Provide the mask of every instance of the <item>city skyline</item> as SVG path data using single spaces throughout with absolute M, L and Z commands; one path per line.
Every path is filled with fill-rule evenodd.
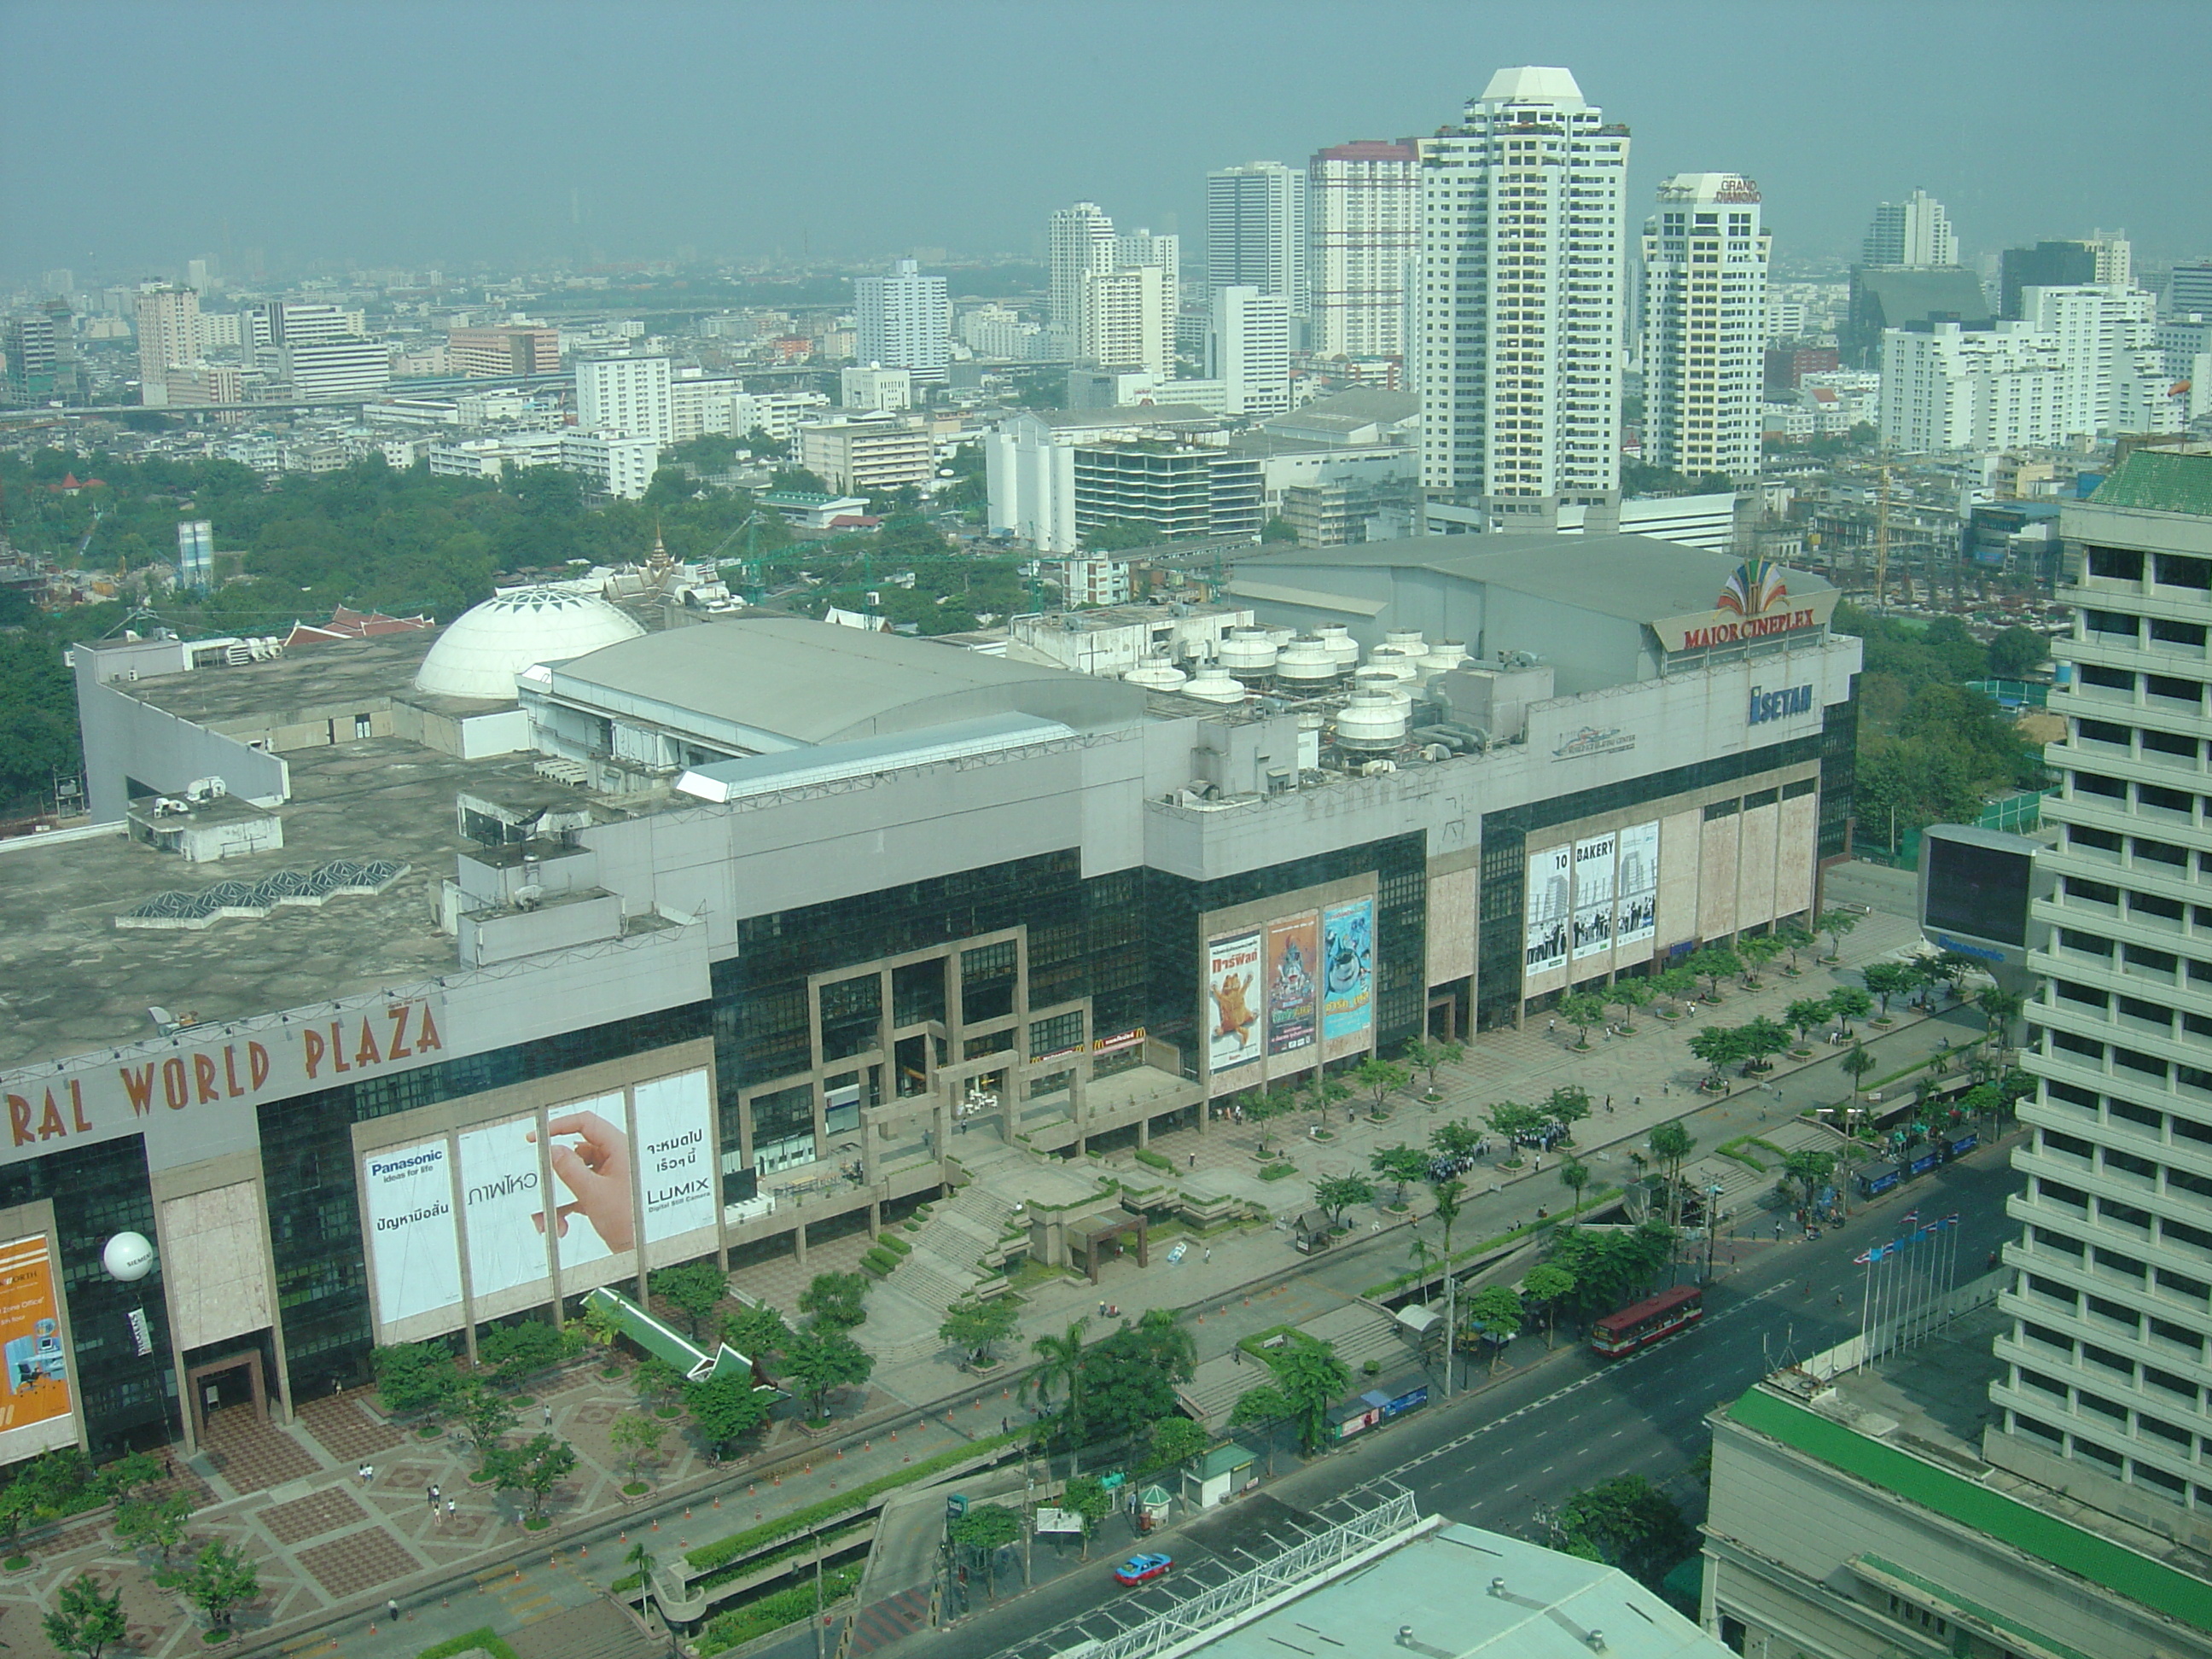
M 0 140 L 21 163 L 0 185 L 0 270 L 17 279 L 62 266 L 111 281 L 258 249 L 272 266 L 670 258 L 884 258 L 925 248 L 1036 258 L 1050 210 L 1086 198 L 1203 248 L 1206 173 L 1264 158 L 1297 168 L 1327 146 L 1434 131 L 1501 63 L 1562 64 L 1638 134 L 1631 201 L 1674 172 L 1728 168 L 1761 180 L 1781 260 L 1851 257 L 1876 204 L 1923 188 L 1945 203 L 1967 253 L 2119 224 L 2151 263 L 2194 255 L 2193 231 L 2212 219 L 2212 179 L 2184 166 L 2106 168 L 2101 155 L 2170 151 L 2163 112 L 2184 107 L 2204 11 L 2152 0 L 2103 13 L 2106 27 L 2049 54 L 2035 5 L 1960 4 L 1930 12 L 1878 4 L 1781 12 L 1726 3 L 1663 11 L 1604 6 L 1537 27 L 1500 9 L 1413 6 L 1401 31 L 1350 31 L 1326 53 L 1311 51 L 1319 9 L 1222 5 L 1176 19 L 1176 53 L 1148 46 L 1164 9 L 1134 0 L 1109 9 L 1119 26 L 981 3 L 909 10 L 871 3 L 780 10 L 664 4 L 623 13 L 627 30 L 684 49 L 631 54 L 578 52 L 579 31 L 612 14 L 479 4 L 440 18 L 435 52 L 394 56 L 427 9 L 78 7 L 66 32 L 31 29 L 25 7 L 0 15 Z M 205 169 L 134 170 L 130 157 L 176 143 L 174 87 L 198 85 L 210 143 Z M 875 86 L 871 120 L 825 119 L 824 82 Z M 2024 111 L 2095 105 L 2109 151 Z M 544 122 L 547 108 L 611 112 L 634 100 L 653 119 Z M 767 82 L 749 64 L 819 64 Z M 884 123 L 909 126 L 923 141 L 885 147 Z M 1917 51 L 1890 49 L 1908 16 Z M 473 67 L 489 60 L 509 66 L 488 83 Z M 530 161 L 505 182 L 500 155 Z

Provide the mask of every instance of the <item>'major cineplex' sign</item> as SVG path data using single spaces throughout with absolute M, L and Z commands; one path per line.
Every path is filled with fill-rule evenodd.
M 1831 620 L 1839 595 L 1836 589 L 1826 587 L 1791 599 L 1784 568 L 1771 560 L 1751 560 L 1739 565 L 1709 611 L 1655 620 L 1651 625 L 1669 653 L 1716 648 L 1823 627 Z

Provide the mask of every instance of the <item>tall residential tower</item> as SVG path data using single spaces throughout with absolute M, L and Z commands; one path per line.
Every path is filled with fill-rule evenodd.
M 1761 195 L 1754 182 L 1732 173 L 1674 174 L 1657 191 L 1657 211 L 1646 222 L 1642 241 L 1644 276 L 1643 337 L 1645 386 L 1644 453 L 1650 462 L 1693 476 L 1723 472 L 1741 483 L 1755 476 L 1760 463 L 1764 323 L 1771 238 L 1761 225 Z
M 1360 357 L 1395 357 L 1403 352 L 1407 275 L 1417 256 L 1419 237 L 1419 191 L 1417 149 L 1413 142 L 1358 141 L 1316 151 L 1307 164 L 1307 286 L 1316 354 Z
M 915 259 L 898 259 L 888 275 L 855 278 L 856 356 L 861 362 L 909 370 L 915 382 L 943 381 L 949 356 L 950 310 L 945 277 L 921 275 Z
M 1878 267 L 1946 267 L 1958 264 L 1957 245 L 1943 204 L 1917 188 L 1904 202 L 1880 204 L 1863 245 L 1863 264 Z
M 1306 194 L 1304 176 L 1277 161 L 1258 161 L 1210 172 L 1206 181 L 1209 296 L 1231 286 L 1252 286 L 1263 294 L 1284 298 L 1294 316 L 1306 315 Z
M 1599 509 L 1584 522 L 1595 528 L 1617 509 L 1624 306 L 1623 219 L 1630 133 L 1584 100 L 1571 72 L 1560 67 L 1501 69 L 1455 127 L 1423 143 L 1421 237 L 1413 380 L 1422 404 L 1422 486 L 1431 501 L 1479 507 L 1492 528 L 1547 529 L 1563 501 Z

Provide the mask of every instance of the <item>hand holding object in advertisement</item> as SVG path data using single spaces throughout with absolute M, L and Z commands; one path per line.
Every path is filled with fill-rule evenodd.
M 596 1113 L 586 1111 L 554 1116 L 545 1126 L 549 1137 L 577 1136 L 574 1146 L 556 1140 L 549 1151 L 553 1172 L 574 1197 L 574 1202 L 558 1204 L 554 1212 L 556 1235 L 566 1237 L 569 1217 L 580 1214 L 591 1224 L 611 1251 L 631 1249 L 635 1243 L 629 1136 Z M 542 1230 L 546 1223 L 542 1212 L 535 1218 Z

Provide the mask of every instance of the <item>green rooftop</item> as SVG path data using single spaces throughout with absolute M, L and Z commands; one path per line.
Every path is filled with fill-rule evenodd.
M 2212 453 L 2149 447 L 2132 450 L 2118 469 L 2099 486 L 2089 498 L 2094 505 L 2212 516 Z
M 1756 1385 L 1729 1407 L 1729 1415 L 1741 1424 L 1844 1472 L 2197 1630 L 2212 1633 L 2212 1585 L 1877 1440 Z

